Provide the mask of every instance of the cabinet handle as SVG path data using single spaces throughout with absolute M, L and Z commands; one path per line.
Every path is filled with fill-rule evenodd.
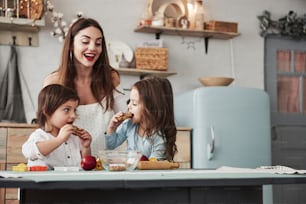
M 215 132 L 213 127 L 211 125 L 210 129 L 211 135 L 211 143 L 209 144 L 207 144 L 208 158 L 208 160 L 211 160 L 213 157 L 215 146 Z

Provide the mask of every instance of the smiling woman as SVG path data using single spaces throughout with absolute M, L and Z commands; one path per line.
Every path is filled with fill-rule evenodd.
M 58 70 L 50 74 L 45 80 L 44 85 L 53 84 L 62 84 L 75 90 L 80 98 L 80 104 L 77 109 L 78 117 L 75 122 L 78 127 L 85 129 L 92 135 L 93 139 L 91 146 L 93 155 L 97 155 L 99 150 L 104 150 L 104 133 L 109 122 L 114 112 L 127 111 L 126 98 L 120 84 L 120 78 L 118 73 L 109 63 L 106 42 L 102 28 L 96 20 L 89 18 L 79 18 L 69 29 L 65 39 L 61 60 Z

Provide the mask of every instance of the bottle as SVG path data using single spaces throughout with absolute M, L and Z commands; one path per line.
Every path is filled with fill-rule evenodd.
M 194 26 L 195 24 L 195 29 L 202 30 L 204 29 L 204 9 L 202 0 L 197 0 L 195 6 L 195 15 L 194 22 L 195 20 Z
M 129 63 L 125 57 L 124 53 L 122 53 L 121 61 L 119 63 L 119 68 L 128 68 L 129 67 Z
M 139 25 L 149 25 L 149 27 L 152 23 L 153 16 L 151 10 L 152 6 L 152 2 L 150 1 L 148 1 L 146 7 L 143 12 L 140 20 Z

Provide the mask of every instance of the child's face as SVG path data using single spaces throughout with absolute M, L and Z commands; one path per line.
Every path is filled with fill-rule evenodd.
M 139 93 L 137 89 L 136 88 L 132 88 L 130 94 L 130 101 L 128 105 L 129 112 L 133 113 L 134 115 L 132 119 L 132 122 L 135 123 L 140 123 L 141 121 L 141 115 L 142 103 L 140 102 Z
M 49 121 L 49 125 L 52 125 L 54 128 L 59 129 L 63 127 L 64 125 L 68 124 L 72 124 L 76 118 L 77 117 L 76 113 L 76 109 L 78 105 L 78 101 L 72 100 L 70 100 L 68 101 L 57 108 L 55 112 L 50 116 Z

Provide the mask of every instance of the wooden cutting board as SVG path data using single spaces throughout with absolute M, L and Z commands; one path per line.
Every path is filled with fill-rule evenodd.
M 137 169 L 142 170 L 161 170 L 174 169 L 179 168 L 180 164 L 175 162 L 163 161 L 139 161 L 137 167 Z

